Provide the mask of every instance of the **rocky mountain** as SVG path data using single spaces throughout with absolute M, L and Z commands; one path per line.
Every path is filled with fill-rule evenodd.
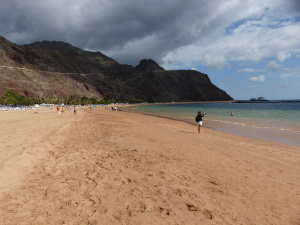
M 139 65 L 135 67 L 128 65 L 121 64 L 99 52 L 91 52 L 80 49 L 66 43 L 53 41 L 36 42 L 29 45 L 18 45 L 12 43 L 0 36 L 0 95 L 2 95 L 6 89 L 11 89 L 20 94 L 30 97 L 41 96 L 73 96 L 78 99 L 83 96 L 112 99 L 125 99 L 131 101 L 146 101 L 150 102 L 173 101 L 210 101 L 233 100 L 228 94 L 211 83 L 208 75 L 192 70 L 166 70 L 150 59 L 144 59 L 140 61 Z

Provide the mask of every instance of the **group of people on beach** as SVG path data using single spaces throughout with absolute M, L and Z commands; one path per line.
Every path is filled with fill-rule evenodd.
M 61 110 L 59 106 L 57 106 L 56 109 L 57 109 L 57 113 L 60 114 L 64 112 L 65 110 L 65 106 L 62 106 Z M 74 114 L 75 116 L 77 112 L 75 104 L 73 110 Z M 69 106 L 69 112 L 71 110 Z

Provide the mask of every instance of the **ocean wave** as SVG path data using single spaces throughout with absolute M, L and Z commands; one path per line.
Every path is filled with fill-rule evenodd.
M 271 126 L 261 126 L 249 123 L 235 122 L 223 120 L 209 119 L 206 121 L 212 121 L 220 123 L 227 124 L 236 125 L 244 127 L 250 127 L 258 129 L 268 129 L 282 131 L 287 132 L 300 133 L 300 130 L 297 130 L 289 128 L 282 128 Z
M 246 124 L 245 123 L 233 122 L 222 120 L 214 120 L 210 119 L 210 121 L 220 122 L 223 123 L 232 124 L 246 126 Z
M 187 117 L 181 116 L 181 118 L 186 119 L 195 119 L 192 117 Z

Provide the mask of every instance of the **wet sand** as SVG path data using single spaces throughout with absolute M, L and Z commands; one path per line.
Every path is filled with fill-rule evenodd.
M 197 132 L 197 127 L 183 122 L 132 113 L 114 112 L 100 107 L 93 110 L 78 110 L 75 117 L 72 111 L 67 111 L 60 115 L 48 109 L 38 110 L 39 114 L 33 114 L 27 111 L 18 111 L 0 112 L 1 131 L 0 137 L 0 224 L 300 224 L 300 147 L 275 143 L 228 134 L 213 130 L 202 128 L 200 136 Z
M 229 124 L 223 123 L 207 120 L 205 120 L 206 127 L 212 128 L 216 130 L 224 132 L 241 136 L 253 138 L 268 141 L 291 145 L 295 146 L 300 147 L 300 132 L 278 130 L 274 129 L 266 128 L 260 128 L 248 126 L 244 126 L 233 124 Z

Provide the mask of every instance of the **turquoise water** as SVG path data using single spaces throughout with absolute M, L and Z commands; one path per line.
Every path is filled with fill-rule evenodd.
M 141 113 L 161 116 L 183 121 L 197 125 L 195 121 L 195 117 L 198 111 L 201 111 L 207 113 L 203 119 L 203 126 L 214 129 L 240 135 L 285 143 L 300 146 L 300 102 L 280 103 L 235 103 L 227 102 L 225 103 L 205 103 L 183 104 L 150 105 L 140 106 L 137 107 L 137 111 Z M 232 111 L 235 116 L 230 116 Z

